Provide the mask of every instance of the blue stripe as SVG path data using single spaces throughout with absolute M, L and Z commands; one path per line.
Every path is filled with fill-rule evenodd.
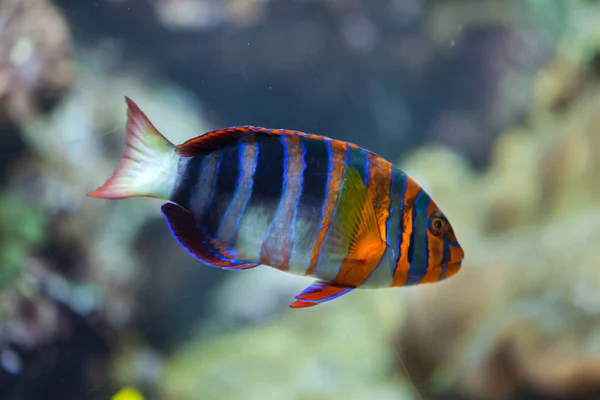
M 259 150 L 260 146 L 256 143 L 251 144 L 255 149 L 254 153 L 254 157 L 252 161 L 252 171 L 248 188 L 247 187 L 247 192 L 242 194 L 243 198 L 242 206 L 238 214 L 235 218 L 233 229 L 232 237 L 236 237 L 243 214 L 244 215 L 253 190 L 254 175 L 256 168 Z M 240 150 L 239 158 L 242 166 L 244 162 L 244 156 L 246 148 L 249 144 L 244 143 Z M 238 183 L 238 192 L 241 182 L 241 174 Z M 240 195 L 237 192 L 236 195 Z
M 253 185 L 254 181 L 253 177 L 256 170 L 256 166 L 258 157 L 259 147 L 258 143 L 252 143 L 242 142 L 239 148 L 238 159 L 239 167 L 239 171 L 235 192 L 223 219 L 223 221 L 228 221 L 233 207 L 242 199 L 241 207 L 237 210 L 237 215 L 233 215 L 234 220 L 231 228 L 231 232 L 227 233 L 233 242 L 237 236 L 237 234 L 241 220 L 245 212 L 253 190 Z M 245 165 L 248 160 L 245 159 L 245 152 L 249 146 L 253 146 L 255 150 L 251 166 L 252 170 L 250 176 L 248 184 L 244 192 L 241 191 L 243 186 L 243 177 L 247 173 Z
M 396 187 L 397 179 L 394 168 L 392 166 L 389 193 L 390 202 L 389 213 L 386 222 L 386 249 L 376 268 L 373 269 L 365 281 L 365 283 L 369 282 L 369 278 L 375 274 L 379 269 L 386 265 L 386 261 L 393 257 L 390 253 L 393 247 L 388 244 L 395 242 L 391 236 L 390 224 L 394 218 L 394 213 L 397 208 L 402 208 L 397 203 Z M 396 263 L 389 262 L 389 267 L 393 273 L 396 267 Z M 393 279 L 393 274 L 391 276 Z
M 426 220 L 425 224 L 420 228 L 423 230 L 424 246 L 424 250 L 423 273 L 421 277 L 421 280 L 426 273 L 428 268 L 429 250 L 429 235 L 427 234 L 428 226 L 428 219 L 427 212 L 429 204 L 432 200 L 428 199 L 426 207 L 423 208 L 424 217 Z
M 344 153 L 344 164 L 342 167 L 342 179 L 338 193 L 338 197 L 331 216 L 331 221 L 329 224 L 329 228 L 331 228 L 331 225 L 336 221 L 338 210 L 337 204 L 344 189 L 345 184 L 346 170 L 348 163 L 348 149 L 346 146 L 346 150 Z M 340 271 L 344 260 L 340 260 L 338 265 L 334 266 L 331 276 L 331 279 L 335 278 Z M 331 146 L 329 147 L 330 151 L 329 157 L 331 160 L 331 164 L 329 167 L 329 172 L 330 178 L 333 168 L 333 154 L 331 151 Z M 323 247 L 328 242 L 329 238 L 329 233 L 332 229 L 328 229 L 325 234 L 325 238 L 323 241 Z M 319 260 L 317 261 L 317 265 L 315 269 L 315 274 L 319 269 L 321 258 L 323 254 L 323 250 L 319 254 Z M 327 184 L 329 188 L 329 181 Z
M 214 176 L 211 185 L 211 193 L 208 201 L 204 209 L 208 211 L 211 207 L 217 190 L 216 189 L 217 180 L 218 180 L 221 163 L 222 157 L 222 151 L 217 151 L 219 152 L 215 152 L 217 159 L 216 163 Z
M 390 233 L 390 223 L 395 209 L 394 198 L 394 189 L 396 178 L 393 169 L 392 169 L 391 173 L 391 177 L 389 193 L 390 202 L 389 213 L 386 222 L 386 243 L 390 243 L 391 242 Z
M 279 223 L 284 195 L 287 189 L 287 181 L 286 177 L 289 161 L 288 146 L 285 140 L 285 136 L 281 135 L 278 139 L 278 144 L 277 148 L 274 141 L 271 150 L 278 155 L 278 160 L 263 159 L 264 162 L 278 162 L 278 165 L 281 165 L 281 169 L 277 171 L 276 175 L 271 174 L 270 178 L 276 178 L 274 179 L 270 179 L 271 184 L 282 182 L 279 186 L 282 188 L 278 191 L 277 207 L 276 207 L 266 232 L 261 243 L 261 246 L 259 254 L 259 260 L 263 259 L 265 250 L 268 249 L 270 250 L 270 246 L 273 245 L 271 237 L 275 225 Z M 272 259 L 268 259 L 265 263 L 271 263 Z
M 260 247 L 257 251 L 257 257 L 263 256 L 263 247 L 268 245 L 267 241 L 269 238 L 268 233 L 275 219 L 277 206 L 280 202 L 283 193 L 284 179 L 284 148 L 281 143 L 280 138 L 272 136 L 273 137 L 264 137 L 256 141 L 260 148 L 257 160 L 252 193 L 248 204 L 248 208 L 262 210 L 263 216 L 268 222 L 267 232 L 256 232 L 257 235 L 264 234 Z
M 446 278 L 447 263 L 450 259 L 450 245 L 448 239 L 444 240 L 443 256 L 442 267 L 442 271 L 440 280 L 442 280 Z
M 370 178 L 370 158 L 368 154 L 368 153 L 365 152 L 365 171 L 364 184 L 368 189 L 368 186 Z
M 420 190 L 414 203 L 413 203 L 411 211 L 412 215 L 411 222 L 412 220 L 412 229 L 410 237 L 410 240 L 408 248 L 407 260 L 410 265 L 409 274 L 410 279 L 410 273 L 413 268 L 413 260 L 414 254 L 416 233 L 417 215 L 417 202 L 421 195 L 422 190 Z
M 286 140 L 287 135 L 282 135 L 279 137 L 279 141 L 283 148 L 283 167 L 281 179 L 282 179 L 282 188 L 277 207 L 266 234 L 263 240 L 262 244 L 266 243 L 270 238 L 275 225 L 279 223 L 278 219 L 281 215 L 281 210 L 283 206 L 284 195 L 286 193 L 288 184 L 287 173 L 289 166 L 289 148 L 288 144 Z M 262 260 L 262 258 L 262 247 L 260 256 Z
M 427 220 L 427 211 L 430 200 L 429 196 L 421 189 L 415 201 L 413 211 L 413 231 L 411 235 L 411 240 L 408 257 L 410 262 L 410 271 L 409 269 L 406 285 L 411 285 L 418 284 L 425 274 L 427 269 L 428 249 L 428 244 L 427 231 L 428 227 Z
M 240 195 L 239 193 L 244 173 L 244 169 L 245 159 L 244 160 L 245 151 L 248 145 L 249 144 L 245 142 L 241 142 L 238 148 L 238 171 L 239 171 L 236 184 L 236 188 L 234 194 L 234 198 Z M 226 211 L 229 212 L 229 209 Z
M 235 188 L 230 200 L 229 204 L 220 222 L 219 228 L 216 232 L 221 233 L 223 228 L 223 225 L 228 223 L 230 214 L 232 210 L 232 207 L 236 204 L 236 199 L 240 196 L 240 192 L 241 182 L 243 177 L 244 171 L 244 158 L 243 156 L 246 144 L 242 141 L 238 147 L 237 167 L 238 171 Z M 229 236 L 232 237 L 231 233 L 228 232 Z M 215 235 L 219 237 L 219 234 Z M 229 245 L 232 243 L 226 243 Z
M 442 263 L 445 264 L 449 262 L 450 260 L 450 244 L 448 240 L 447 239 L 447 234 L 446 234 L 444 239 L 443 258 Z
M 396 251 L 396 256 L 393 267 L 392 276 L 393 278 L 396 273 L 397 267 L 401 254 L 401 248 L 403 231 L 404 215 L 406 211 L 404 208 L 405 197 L 405 193 L 407 184 L 407 178 L 406 174 L 402 173 L 402 184 L 400 200 L 399 204 L 400 210 L 400 218 L 398 226 L 398 233 Z
M 199 178 L 201 167 L 206 156 L 207 155 L 199 155 L 191 157 L 181 157 L 178 162 L 177 178 L 175 187 L 171 194 L 170 199 L 173 202 L 191 210 L 193 208 L 191 202 L 194 190 L 197 190 L 196 185 Z
M 300 201 L 304 188 L 304 172 L 306 168 L 306 162 L 305 158 L 306 154 L 306 148 L 304 144 L 304 140 L 300 139 L 299 143 L 302 150 L 301 159 L 301 165 L 302 171 L 297 178 L 299 181 L 298 193 L 297 194 L 294 201 L 294 212 L 290 227 L 291 231 L 291 240 L 292 246 L 290 250 L 290 263 L 291 263 L 295 245 L 296 243 L 296 223 Z M 289 268 L 291 269 L 294 267 L 290 264 Z
M 448 241 L 449 244 L 453 246 L 459 246 L 459 243 L 456 241 L 451 241 L 448 237 L 444 240 Z
M 237 234 L 242 217 L 245 213 L 253 190 L 254 179 L 254 175 L 256 170 L 260 148 L 259 143 L 254 143 L 255 152 L 254 159 L 252 163 L 252 171 L 248 193 L 244 193 L 244 200 L 242 208 L 236 218 L 233 231 L 233 237 L 237 236 Z
M 295 243 L 296 249 L 293 249 L 291 262 L 295 264 L 292 268 L 305 271 L 309 269 L 310 262 L 320 230 L 322 219 L 319 219 L 319 211 L 323 208 L 328 186 L 328 171 L 329 165 L 328 148 L 328 142 L 323 140 L 307 139 L 301 139 L 304 151 L 304 170 L 302 174 L 302 191 L 297 209 L 297 220 L 302 222 L 303 229 L 302 236 L 295 237 Z
M 210 195 L 201 218 L 199 219 L 200 225 L 212 238 L 216 238 L 220 226 L 223 220 L 223 216 L 226 209 L 225 204 L 229 204 L 232 200 L 238 173 L 237 156 L 234 148 L 226 148 L 214 153 L 217 158 L 213 179 L 210 185 L 211 189 Z M 216 197 L 219 201 L 215 202 Z
M 347 159 L 347 165 L 355 169 L 360 175 L 362 180 L 365 187 L 368 185 L 369 171 L 368 172 L 369 160 L 368 153 L 362 149 L 358 149 L 348 148 L 347 151 L 348 154 Z

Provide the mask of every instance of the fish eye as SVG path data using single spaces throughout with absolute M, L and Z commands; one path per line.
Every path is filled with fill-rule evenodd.
M 449 225 L 447 221 L 440 214 L 436 213 L 430 217 L 430 223 L 429 225 L 430 229 L 434 235 L 442 235 L 448 231 Z

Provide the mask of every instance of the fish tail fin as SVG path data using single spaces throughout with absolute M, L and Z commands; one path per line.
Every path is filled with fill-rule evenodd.
M 168 199 L 177 178 L 177 165 L 179 157 L 175 151 L 175 146 L 156 129 L 146 116 L 130 98 L 125 97 L 128 108 L 128 116 L 126 128 L 126 144 L 123 157 L 111 176 L 102 186 L 87 195 L 93 197 L 111 199 L 117 199 L 140 196 Z

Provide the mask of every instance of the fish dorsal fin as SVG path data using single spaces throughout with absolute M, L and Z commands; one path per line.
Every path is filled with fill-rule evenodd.
M 229 143 L 237 141 L 245 137 L 260 136 L 270 136 L 295 135 L 309 138 L 330 139 L 323 136 L 319 136 L 298 131 L 282 129 L 271 129 L 263 127 L 248 125 L 243 126 L 235 126 L 212 131 L 187 141 L 177 146 L 176 151 L 180 156 L 187 157 L 208 153 L 224 146 Z
M 250 269 L 258 266 L 258 264 L 244 261 L 238 259 L 233 251 L 209 236 L 203 233 L 197 226 L 196 221 L 192 212 L 180 206 L 173 203 L 166 203 L 161 208 L 173 235 L 181 246 L 187 250 L 191 255 L 207 264 L 225 269 L 234 270 Z
M 336 213 L 329 230 L 328 250 L 332 258 L 338 258 L 361 264 L 369 263 L 375 259 L 379 260 L 388 246 L 381 236 L 373 203 L 363 182 L 362 178 L 356 169 L 346 166 L 346 172 L 342 182 L 342 187 L 339 195 Z

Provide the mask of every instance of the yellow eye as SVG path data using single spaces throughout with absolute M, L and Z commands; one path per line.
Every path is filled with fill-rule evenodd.
M 434 235 L 441 235 L 445 233 L 448 229 L 448 224 L 446 220 L 442 217 L 438 215 L 433 215 L 430 220 L 430 229 Z

